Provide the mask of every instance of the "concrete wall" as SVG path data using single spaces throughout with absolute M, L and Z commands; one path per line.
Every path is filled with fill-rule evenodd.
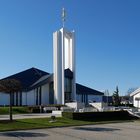
M 107 107 L 107 104 L 103 102 L 93 102 L 95 103 L 90 103 L 90 105 L 91 105 L 97 109 L 98 111 L 102 111 L 104 107 Z
M 69 102 L 71 103 L 66 103 L 66 107 L 67 106 L 71 108 L 75 109 L 75 111 L 81 109 L 85 107 L 85 104 L 83 103 L 73 102 Z
M 53 62 L 54 80 L 54 103 L 57 104 L 63 104 L 65 103 L 64 96 L 65 92 L 64 87 L 65 89 L 64 85 L 65 81 L 64 80 L 64 70 L 65 68 L 69 68 L 73 73 L 72 86 L 72 100 L 75 100 L 76 96 L 76 92 L 75 75 L 75 37 L 74 32 L 70 32 L 63 28 L 53 33 Z
M 22 105 L 27 105 L 27 92 L 22 92 Z
M 26 92 L 22 92 L 22 105 L 30 105 L 28 106 L 32 105 L 36 105 L 36 89 L 33 89 L 33 90 Z M 43 105 L 49 104 L 49 84 L 46 84 L 41 87 L 42 88 L 41 93 L 42 91 L 41 95 L 42 93 L 41 97 L 42 103 L 40 104 L 45 104 Z M 9 94 L 1 93 L 0 94 L 0 105 L 2 106 L 6 105 L 9 105 Z M 14 105 L 16 105 L 16 95 L 15 93 L 14 98 L 15 102 Z M 19 99 L 18 104 L 19 106 L 20 104 L 20 98 L 17 99 Z

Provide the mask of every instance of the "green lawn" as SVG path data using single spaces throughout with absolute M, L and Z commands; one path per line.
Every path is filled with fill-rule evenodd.
M 63 118 L 56 118 L 56 122 L 50 123 L 49 121 L 52 119 L 48 118 L 42 118 L 32 119 L 28 119 L 16 120 L 12 122 L 6 121 L 0 121 L 0 131 L 4 131 L 17 130 L 29 129 L 44 128 L 56 127 L 73 126 L 81 125 L 92 124 L 100 124 L 104 123 L 119 122 L 127 122 L 123 120 L 124 121 L 110 121 L 94 122 L 82 121 L 74 120 L 62 117 Z

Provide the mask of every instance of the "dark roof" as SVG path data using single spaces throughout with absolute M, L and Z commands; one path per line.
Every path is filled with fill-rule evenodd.
M 24 71 L 18 73 L 10 76 L 3 79 L 1 80 L 8 79 L 15 79 L 21 82 L 22 88 L 22 90 L 28 90 L 32 84 L 36 82 L 38 80 L 43 76 L 45 75 L 49 75 L 49 73 L 43 71 L 36 68 L 32 68 L 28 69 Z
M 45 84 L 48 83 L 53 82 L 53 74 L 49 74 L 51 75 L 45 75 L 42 77 L 31 86 L 31 88 L 35 88 Z M 65 77 L 72 78 L 73 78 L 73 72 L 69 69 L 65 69 L 65 72 L 64 70 Z
M 98 95 L 104 95 L 104 93 L 90 88 L 77 83 L 76 86 L 76 93 L 79 94 L 85 94 Z
M 40 70 L 36 68 L 31 68 L 26 70 L 10 76 L 0 80 L 9 79 L 15 79 L 21 82 L 22 88 L 23 91 L 27 91 L 33 88 L 35 88 L 49 82 L 53 82 L 53 74 L 50 74 L 44 71 Z M 90 94 L 99 95 L 103 95 L 105 94 L 101 92 L 90 88 L 82 85 L 80 84 L 76 84 L 76 93 L 79 94 Z M 73 71 L 72 73 L 70 69 L 65 69 L 65 77 L 73 78 L 71 77 L 73 77 Z

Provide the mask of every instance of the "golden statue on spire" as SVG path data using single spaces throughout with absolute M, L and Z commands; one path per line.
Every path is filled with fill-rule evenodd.
M 64 8 L 62 8 L 62 17 L 63 29 L 65 24 L 66 18 L 66 12 Z

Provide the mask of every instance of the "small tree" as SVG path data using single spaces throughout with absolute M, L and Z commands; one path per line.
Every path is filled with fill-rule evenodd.
M 21 85 L 19 81 L 14 79 L 2 79 L 4 80 L 0 80 L 0 92 L 8 93 L 10 96 L 10 102 L 9 109 L 10 121 L 14 120 L 13 119 L 12 114 L 12 102 L 13 98 L 12 100 L 12 94 L 13 94 L 20 91 L 21 89 Z
M 131 87 L 133 88 L 129 88 L 126 94 L 127 96 L 131 96 L 129 95 L 137 89 L 139 88 L 137 87 Z
M 116 86 L 116 90 L 114 92 L 112 97 L 113 101 L 113 105 L 116 106 L 120 105 L 120 101 L 119 92 L 118 86 Z

